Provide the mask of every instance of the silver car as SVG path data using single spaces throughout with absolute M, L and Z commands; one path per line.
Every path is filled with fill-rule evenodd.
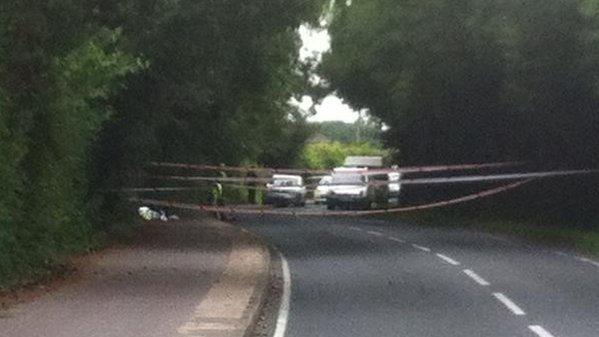
M 274 175 L 271 183 L 267 184 L 267 189 L 264 200 L 264 203 L 276 206 L 305 206 L 306 190 L 301 176 L 291 175 Z

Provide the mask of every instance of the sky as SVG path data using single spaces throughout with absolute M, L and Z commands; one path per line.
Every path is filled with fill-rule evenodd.
M 316 114 L 307 119 L 311 122 L 334 121 L 342 121 L 348 123 L 354 123 L 358 118 L 360 114 L 344 103 L 342 99 L 332 93 L 324 99 L 321 104 L 315 106 Z M 305 60 L 310 57 L 313 57 L 320 61 L 322 60 L 322 54 L 330 50 L 330 37 L 327 31 L 323 29 L 310 29 L 303 24 L 299 29 L 299 33 L 303 44 L 300 50 L 300 60 Z M 299 106 L 303 111 L 308 112 L 313 103 L 312 99 L 308 96 L 304 96 L 300 102 L 292 98 L 291 103 Z

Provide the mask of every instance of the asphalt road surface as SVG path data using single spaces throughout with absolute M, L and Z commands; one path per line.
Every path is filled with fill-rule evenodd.
M 273 216 L 245 216 L 238 219 L 239 224 L 261 235 L 280 250 L 288 261 L 291 273 L 291 298 L 286 337 L 391 336 L 420 337 L 458 336 L 517 337 L 599 337 L 599 262 L 542 247 L 529 245 L 485 234 L 457 229 L 426 228 L 395 222 L 389 222 L 368 218 L 321 218 Z

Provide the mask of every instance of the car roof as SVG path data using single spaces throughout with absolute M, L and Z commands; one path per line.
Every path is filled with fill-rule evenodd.
M 344 166 L 349 167 L 374 167 L 379 168 L 383 166 L 383 161 L 381 156 L 349 156 L 345 158 Z
M 301 180 L 302 178 L 301 176 L 297 175 L 285 175 L 275 174 L 274 176 L 273 174 L 273 179 L 286 180 Z
M 369 169 L 361 167 L 360 167 L 338 167 L 340 168 L 336 168 L 333 170 L 333 174 L 342 173 L 359 173 L 365 172 Z

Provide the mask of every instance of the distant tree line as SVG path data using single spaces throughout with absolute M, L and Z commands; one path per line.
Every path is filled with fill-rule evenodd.
M 388 152 L 384 150 L 381 144 L 381 123 L 375 118 L 366 119 L 360 118 L 353 123 L 348 123 L 341 121 L 335 121 L 313 122 L 308 124 L 312 135 L 308 140 L 302 150 L 298 158 L 296 165 L 300 167 L 304 167 L 314 169 L 330 169 L 336 167 L 342 166 L 346 157 L 349 156 L 369 155 L 376 156 L 388 156 Z
M 315 123 L 310 123 L 313 129 L 313 133 L 317 135 L 321 135 L 332 141 L 336 141 L 342 143 L 369 143 L 375 145 L 380 145 L 381 141 L 382 127 L 380 122 L 373 118 L 367 119 L 360 118 L 353 123 L 348 123 L 341 121 L 327 121 Z
M 335 90 L 356 109 L 366 108 L 390 128 L 383 136 L 385 145 L 396 150 L 400 162 L 407 165 L 488 162 L 509 160 L 526 161 L 530 168 L 545 169 L 570 167 L 583 168 L 599 166 L 599 0 L 541 0 L 519 1 L 474 0 L 355 0 L 351 2 L 336 1 L 329 30 L 332 38 L 332 51 L 325 56 L 320 71 L 330 85 L 330 91 Z M 527 207 L 534 212 L 542 210 L 570 219 L 585 213 L 585 223 L 596 213 L 599 197 L 597 179 L 557 179 L 545 184 L 537 184 L 511 206 Z
M 286 103 L 292 95 L 301 96 L 306 84 L 297 56 L 299 44 L 296 28 L 304 21 L 315 22 L 322 12 L 323 0 L 306 0 L 207 1 L 203 0 L 68 0 L 54 1 L 21 0 L 0 2 L 0 220 L 0 289 L 25 281 L 39 278 L 65 254 L 90 248 L 98 241 L 95 233 L 110 230 L 119 223 L 124 197 L 111 190 L 143 183 L 143 167 L 151 160 L 234 164 L 251 163 L 283 166 L 299 153 L 309 132 L 302 115 Z
M 385 157 L 389 154 L 382 148 L 366 142 L 360 143 L 342 143 L 338 141 L 321 142 L 307 143 L 305 146 L 298 159 L 298 166 L 313 169 L 330 169 L 342 166 L 347 156 L 378 156 Z

